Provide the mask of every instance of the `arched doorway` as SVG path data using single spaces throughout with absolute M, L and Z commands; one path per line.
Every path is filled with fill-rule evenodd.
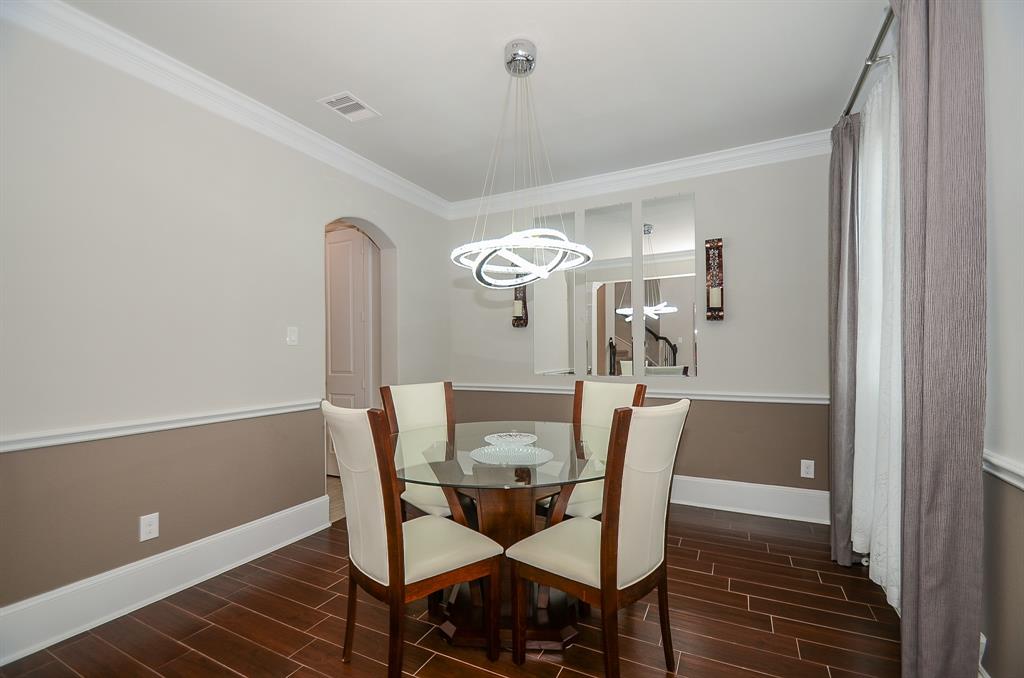
M 325 225 L 324 242 L 325 305 L 325 397 L 331 403 L 342 407 L 363 408 L 379 406 L 379 388 L 382 382 L 382 330 L 383 318 L 382 249 L 368 230 L 380 231 L 364 220 L 350 219 L 337 219 Z M 330 518 L 332 522 L 344 516 L 344 503 L 341 494 L 337 463 L 329 437 L 325 434 L 325 456 L 327 491 L 330 502 Z

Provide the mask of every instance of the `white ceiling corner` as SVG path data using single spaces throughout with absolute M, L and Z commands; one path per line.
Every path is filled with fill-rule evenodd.
M 162 36 L 162 47 L 179 55 L 183 48 L 178 42 L 165 47 L 172 30 L 161 34 L 152 27 L 169 18 L 167 12 L 199 11 L 216 3 L 134 3 L 94 1 L 79 3 L 87 12 L 61 1 L 33 2 L 7 0 L 1 4 L 3 17 L 190 101 L 214 113 L 284 143 L 298 151 L 384 190 L 392 195 L 448 220 L 475 215 L 480 200 L 476 198 L 450 201 L 409 178 L 387 168 L 337 140 L 337 128 L 312 127 L 284 113 L 222 81 L 121 30 L 125 26 L 142 38 L 148 32 Z M 493 196 L 491 209 L 562 202 L 681 179 L 824 154 L 830 150 L 827 129 L 744 144 L 736 144 L 726 150 L 692 155 L 676 160 L 648 163 L 627 169 L 600 172 L 531 189 Z M 475 158 L 437 157 L 432 174 L 463 171 L 475 164 Z M 880 2 L 873 0 L 860 0 L 849 14 L 861 18 L 857 31 L 872 33 L 879 23 L 872 9 L 868 21 L 859 15 Z M 358 90 L 382 110 L 385 122 L 402 116 L 375 94 Z M 839 89 L 845 91 L 859 66 L 860 54 L 849 61 L 850 78 L 841 73 Z M 352 7 L 351 3 L 302 3 L 300 11 L 310 11 L 309 6 Z M 493 115 L 482 116 L 486 134 L 493 134 L 492 124 L 500 111 L 496 109 Z M 856 36 L 844 40 L 861 50 L 868 42 Z M 845 94 L 825 103 L 839 113 Z M 803 4 L 772 0 L 780 11 Z M 324 87 L 322 94 L 342 89 L 346 82 Z M 226 6 L 230 11 L 254 6 L 243 2 Z M 585 116 L 590 112 L 570 110 L 562 114 Z M 116 24 L 117 28 L 93 15 L 94 11 Z M 413 151 L 429 156 L 430 145 Z M 483 165 L 473 175 L 477 188 Z M 445 172 L 437 172 L 437 163 L 445 165 Z M 381 46 L 397 48 L 392 40 Z M 333 120 L 332 124 L 345 126 L 347 122 Z M 309 105 L 321 109 L 310 96 Z M 484 82 L 490 82 L 490 75 L 483 73 Z M 410 7 L 420 6 L 434 3 L 413 3 Z M 288 8 L 299 4 L 277 3 Z M 144 13 L 149 10 L 156 12 L 152 18 Z M 392 167 L 404 167 L 397 160 Z M 570 58 L 563 52 L 558 58 Z
M 448 201 L 280 113 L 275 110 L 74 7 L 58 0 L 46 2 L 28 2 L 24 0 L 11 0 L 0 3 L 0 16 L 156 86 L 230 120 L 262 134 L 439 216 L 446 217 Z
M 583 198 L 672 182 L 690 178 L 829 153 L 831 146 L 829 129 L 694 156 L 552 184 L 528 190 L 497 194 L 487 199 L 490 211 L 499 212 L 515 207 L 567 202 Z M 447 218 L 457 219 L 475 216 L 480 199 L 471 199 L 449 203 Z

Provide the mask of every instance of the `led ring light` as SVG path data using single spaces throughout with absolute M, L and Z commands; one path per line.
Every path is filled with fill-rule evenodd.
M 554 272 L 568 270 L 587 264 L 593 257 L 592 251 L 586 246 L 569 241 L 566 235 L 556 229 L 536 228 L 511 233 L 501 238 L 473 242 L 454 249 L 451 254 L 451 259 L 455 264 L 472 270 L 475 278 L 480 284 L 493 289 L 513 288 L 548 278 Z M 545 263 L 532 262 L 519 254 L 517 250 L 554 253 L 550 260 Z M 494 259 L 504 259 L 507 265 L 492 263 Z

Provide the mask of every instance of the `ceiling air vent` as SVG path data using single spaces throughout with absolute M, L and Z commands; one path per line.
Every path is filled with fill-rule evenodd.
M 378 112 L 371 108 L 347 91 L 318 100 L 320 102 L 352 122 L 360 121 L 381 116 Z

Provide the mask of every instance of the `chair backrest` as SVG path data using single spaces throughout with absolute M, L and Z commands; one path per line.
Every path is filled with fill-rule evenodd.
M 433 383 L 387 386 L 380 387 L 382 402 L 393 432 L 432 427 L 443 426 L 454 427 L 454 419 L 453 388 L 451 382 L 435 382 Z
M 573 422 L 578 425 L 610 428 L 614 410 L 621 407 L 643 406 L 647 386 L 643 384 L 617 383 L 590 381 L 577 381 L 575 385 Z
M 358 569 L 379 583 L 387 585 L 392 581 L 404 582 L 404 553 L 399 501 L 394 463 L 391 453 L 390 435 L 385 413 L 378 409 L 352 409 L 337 407 L 323 401 L 322 409 L 333 444 L 339 468 L 343 494 L 345 499 L 350 558 Z
M 653 407 L 620 408 L 616 410 L 611 433 L 605 479 L 604 511 L 602 517 L 602 586 L 614 586 L 621 589 L 641 579 L 655 569 L 664 560 L 668 503 L 675 460 L 690 401 L 685 399 L 668 405 Z

